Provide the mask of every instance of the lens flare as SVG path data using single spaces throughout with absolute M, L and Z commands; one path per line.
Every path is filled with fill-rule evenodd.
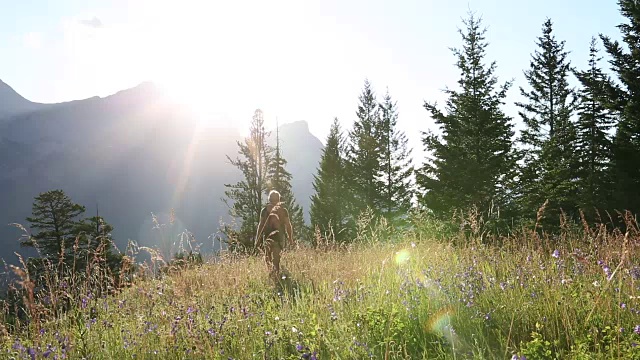
M 427 330 L 445 338 L 448 342 L 454 346 L 458 345 L 457 336 L 451 324 L 451 318 L 455 312 L 451 306 L 447 306 L 437 311 L 430 319 L 427 324 Z
M 404 249 L 397 252 L 396 252 L 395 256 L 395 260 L 396 264 L 400 265 L 404 264 L 409 261 L 410 255 L 410 254 L 408 250 Z

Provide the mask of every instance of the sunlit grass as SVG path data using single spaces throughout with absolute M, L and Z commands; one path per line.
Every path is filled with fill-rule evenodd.
M 332 251 L 301 249 L 285 253 L 283 278 L 277 283 L 269 279 L 261 257 L 226 257 L 159 278 L 144 280 L 116 295 L 97 298 L 88 294 L 78 299 L 71 310 L 57 319 L 44 323 L 41 330 L 32 329 L 5 336 L 1 352 L 17 358 L 30 359 L 30 351 L 39 356 L 102 359 L 148 358 L 275 359 L 358 359 L 371 357 L 379 359 L 454 358 L 498 359 L 526 355 L 526 359 L 577 358 L 640 358 L 636 343 L 640 343 L 640 302 L 637 296 L 640 271 L 635 243 L 640 239 L 636 233 L 589 237 L 574 233 L 556 247 L 523 235 L 505 240 L 501 247 L 478 244 L 472 240 L 462 246 L 408 235 L 399 243 L 377 243 Z

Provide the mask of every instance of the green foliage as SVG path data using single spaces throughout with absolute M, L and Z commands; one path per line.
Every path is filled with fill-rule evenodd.
M 640 53 L 638 49 L 638 38 L 640 34 L 640 7 L 636 0 L 617 0 L 622 15 L 626 18 L 626 22 L 618 26 L 625 46 L 605 35 L 599 35 L 610 58 L 609 62 L 616 81 L 606 81 L 602 83 L 604 90 L 603 103 L 619 117 L 613 142 L 612 157 L 613 178 L 615 179 L 614 198 L 614 208 L 621 210 L 627 210 L 637 214 L 640 210 L 640 192 L 637 191 L 640 186 L 640 123 Z
M 578 138 L 576 147 L 580 164 L 579 181 L 578 186 L 580 190 L 579 197 L 579 204 L 589 220 L 595 219 L 596 213 L 609 208 L 613 194 L 611 190 L 614 186 L 610 166 L 612 140 L 609 132 L 615 121 L 613 113 L 605 107 L 602 102 L 605 91 L 604 84 L 609 83 L 610 79 L 598 65 L 599 60 L 596 39 L 592 38 L 590 49 L 589 68 L 584 71 L 576 72 L 576 76 L 579 80 L 582 86 L 579 93 L 580 99 L 578 110 L 577 134 Z
M 107 268 L 116 276 L 119 272 L 123 256 L 115 247 L 114 241 L 111 234 L 113 230 L 113 226 L 108 223 L 101 216 L 97 215 L 90 218 L 81 220 L 76 226 L 75 230 L 79 244 L 87 244 L 88 250 L 85 255 L 86 262 L 82 264 L 82 269 L 89 265 L 90 260 L 96 262 Z
M 71 273 L 75 277 L 90 277 L 86 273 L 87 269 L 91 268 L 102 277 L 102 281 L 109 277 L 118 278 L 120 273 L 123 257 L 115 248 L 111 233 L 114 228 L 98 215 L 90 218 L 82 219 L 85 210 L 84 206 L 75 203 L 61 190 L 53 190 L 39 194 L 34 200 L 32 216 L 27 218 L 36 232 L 22 239 L 21 244 L 28 247 L 35 247 L 40 256 L 27 259 L 28 269 L 35 285 L 45 289 L 51 285 L 50 277 L 65 277 Z
M 203 258 L 201 253 L 192 251 L 184 252 L 176 253 L 169 263 L 167 269 L 175 270 L 176 269 L 183 270 L 190 267 L 201 265 L 204 263 Z
M 230 163 L 238 168 L 242 173 L 243 179 L 234 184 L 225 184 L 226 188 L 224 202 L 229 208 L 229 214 L 240 222 L 239 229 L 224 225 L 222 230 L 226 237 L 226 241 L 232 251 L 253 249 L 255 231 L 259 222 L 259 215 L 265 203 L 263 195 L 269 191 L 268 173 L 273 161 L 273 149 L 266 144 L 267 133 L 264 127 L 263 112 L 258 109 L 254 114 L 251 124 L 249 136 L 243 142 L 238 142 L 240 158 L 232 159 L 226 156 Z
M 520 93 L 527 100 L 526 104 L 517 101 L 516 105 L 522 109 L 519 113 L 525 125 L 520 136 L 520 141 L 524 146 L 524 162 L 518 185 L 520 207 L 524 217 L 532 218 L 540 206 L 548 200 L 546 211 L 549 219 L 557 220 L 561 211 L 573 216 L 577 216 L 578 196 L 578 188 L 575 180 L 578 176 L 577 132 L 571 119 L 576 107 L 576 96 L 568 84 L 568 79 L 571 69 L 563 41 L 558 42 L 553 34 L 553 24 L 548 18 L 541 29 L 543 33 L 537 40 L 536 44 L 539 48 L 532 56 L 529 69 L 523 72 L 531 90 L 526 92 L 521 86 Z M 546 226 L 552 226 L 547 220 Z
M 380 106 L 381 126 L 381 168 L 379 176 L 381 180 L 381 197 L 380 212 L 393 224 L 400 222 L 411 208 L 414 191 L 412 176 L 414 171 L 411 159 L 411 152 L 408 146 L 408 140 L 405 134 L 397 128 L 398 111 L 396 103 L 390 97 L 388 90 Z
M 559 359 L 556 354 L 555 348 L 558 344 L 558 340 L 553 342 L 544 339 L 543 335 L 534 330 L 531 334 L 531 340 L 525 343 L 521 347 L 521 354 L 527 358 L 525 359 L 538 360 L 555 360 Z M 541 329 L 543 325 L 536 323 L 537 330 Z
M 368 80 L 365 80 L 365 84 L 359 99 L 358 109 L 356 113 L 357 117 L 347 138 L 346 149 L 346 175 L 349 180 L 349 216 L 352 222 L 358 217 L 359 213 L 368 207 L 378 212 L 381 198 L 380 193 L 382 184 L 379 178 L 381 171 L 381 154 L 383 143 L 382 139 L 385 134 L 380 115 L 380 108 L 376 100 L 376 96 Z
M 302 207 L 296 201 L 292 189 L 291 182 L 292 176 L 286 169 L 287 160 L 283 158 L 280 150 L 279 137 L 277 132 L 275 153 L 268 169 L 267 179 L 268 185 L 265 194 L 266 196 L 270 190 L 275 190 L 279 192 L 281 196 L 281 200 L 288 211 L 296 239 L 289 239 L 292 241 L 307 240 L 310 236 L 309 232 L 305 223 Z
M 84 206 L 73 203 L 69 197 L 61 190 L 52 190 L 40 194 L 35 198 L 32 209 L 32 216 L 25 219 L 31 224 L 31 228 L 37 230 L 29 237 L 22 240 L 21 245 L 23 246 L 36 248 L 39 252 L 41 256 L 48 260 L 55 261 L 61 258 L 69 259 L 72 257 L 66 256 L 72 252 L 76 237 L 77 230 L 79 223 L 78 217 L 82 215 L 85 210 Z
M 456 211 L 461 211 L 475 204 L 483 213 L 493 206 L 505 210 L 509 202 L 509 183 L 515 167 L 515 157 L 511 141 L 513 134 L 511 119 L 504 114 L 501 107 L 511 84 L 507 82 L 499 88 L 494 74 L 496 67 L 495 61 L 488 66 L 483 63 L 487 44 L 480 20 L 471 15 L 465 22 L 466 30 L 460 30 L 463 42 L 462 50 L 453 49 L 462 78 L 458 81 L 459 90 L 447 89 L 446 113 L 441 112 L 435 104 L 425 102 L 424 106 L 431 114 L 441 132 L 440 137 L 433 132 L 423 133 L 423 143 L 430 158 L 416 178 L 422 193 L 420 203 L 441 218 L 448 218 Z
M 313 185 L 315 192 L 311 197 L 310 216 L 312 229 L 318 228 L 322 237 L 335 239 L 339 244 L 349 238 L 351 226 L 347 223 L 347 179 L 345 175 L 344 146 L 344 141 L 338 120 L 336 117 L 332 124 L 321 158 L 319 166 L 315 175 Z

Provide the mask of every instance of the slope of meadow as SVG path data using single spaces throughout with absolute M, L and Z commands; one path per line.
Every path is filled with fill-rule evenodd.
M 350 359 L 468 359 L 565 359 L 640 358 L 640 303 L 637 282 L 640 276 L 637 245 L 640 237 L 635 226 L 626 233 L 608 232 L 603 229 L 567 229 L 554 241 L 526 233 L 502 240 L 500 245 L 485 245 L 459 234 L 445 241 L 423 233 L 404 234 L 396 241 L 381 242 L 382 235 L 371 235 L 369 241 L 349 248 L 316 250 L 303 248 L 285 252 L 283 278 L 276 282 L 269 278 L 259 257 L 226 256 L 159 277 L 143 279 L 118 294 L 98 297 L 88 292 L 73 299 L 75 304 L 67 312 L 42 323 L 33 322 L 17 332 L 5 328 L 0 353 L 8 358 L 93 359 Z

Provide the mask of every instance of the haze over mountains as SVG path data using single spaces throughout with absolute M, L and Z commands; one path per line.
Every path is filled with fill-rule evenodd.
M 142 245 L 153 246 L 158 235 L 153 229 L 151 214 L 159 215 L 161 221 L 167 221 L 166 215 L 174 208 L 178 225 L 192 232 L 206 252 L 220 246 L 208 236 L 217 232 L 221 220 L 228 222 L 227 209 L 221 199 L 224 195 L 224 184 L 238 181 L 242 174 L 227 162 L 226 155 L 236 158 L 238 148 L 236 142 L 244 140 L 235 128 L 202 128 L 188 109 L 177 105 L 150 82 L 103 98 L 98 97 L 57 104 L 38 104 L 26 100 L 5 83 L 0 81 L 0 245 L 0 257 L 11 263 L 15 262 L 14 250 L 28 255 L 27 249 L 19 248 L 18 240 L 21 231 L 5 224 L 20 223 L 27 225 L 25 218 L 30 215 L 33 198 L 42 192 L 61 188 L 76 202 L 87 207 L 86 216 L 93 216 L 97 210 L 115 229 L 113 233 L 117 245 L 123 251 L 129 238 Z M 298 202 L 308 211 L 313 188 L 312 184 L 322 149 L 322 142 L 310 133 L 306 121 L 280 125 L 280 141 L 283 153 L 293 177 L 292 186 Z M 250 122 L 254 109 L 247 109 L 246 123 Z M 275 130 L 269 141 L 275 145 Z

